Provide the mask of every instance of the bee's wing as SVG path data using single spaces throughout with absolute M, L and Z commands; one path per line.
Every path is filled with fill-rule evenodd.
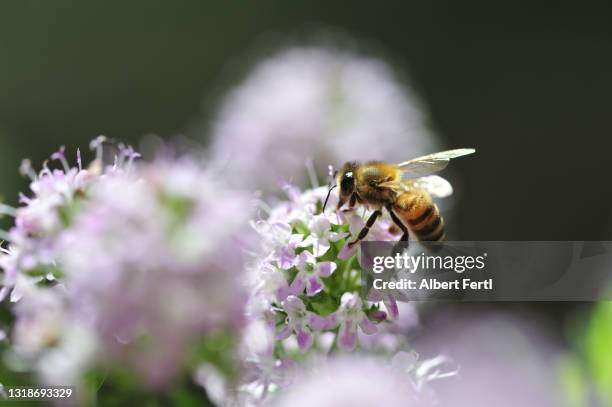
M 431 196 L 439 198 L 444 198 L 452 195 L 453 191 L 452 185 L 445 179 L 439 176 L 435 175 L 431 175 L 423 177 L 409 180 L 406 180 L 403 182 L 411 187 L 422 189 L 428 192 Z
M 379 184 L 377 187 L 387 188 L 399 193 L 400 193 L 416 189 L 420 189 L 424 190 L 434 197 L 439 198 L 449 197 L 453 193 L 453 189 L 450 183 L 445 179 L 436 175 L 430 175 L 428 176 L 406 180 L 390 181 Z
M 453 157 L 454 158 L 474 153 L 476 149 L 468 148 L 462 148 L 435 153 L 423 156 L 407 161 L 400 163 L 396 166 L 401 170 L 403 179 L 420 177 L 437 172 L 445 168 Z

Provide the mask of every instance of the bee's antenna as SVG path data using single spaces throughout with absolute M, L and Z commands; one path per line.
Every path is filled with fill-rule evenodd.
M 329 198 L 331 193 L 333 189 L 337 187 L 337 185 L 333 185 L 328 191 L 324 204 L 322 210 L 322 212 L 324 212 Z
M 333 165 L 329 165 L 328 168 L 329 184 L 328 184 L 330 187 L 327 194 L 322 210 L 322 212 L 324 212 L 329 198 L 332 190 L 337 187 L 337 184 L 332 186 L 332 182 L 336 177 L 338 173 L 337 169 L 334 171 Z

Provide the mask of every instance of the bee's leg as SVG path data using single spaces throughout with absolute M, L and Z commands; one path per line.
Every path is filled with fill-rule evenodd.
M 358 199 L 358 197 L 356 193 L 353 193 L 349 199 L 348 207 L 347 208 L 343 210 L 344 213 L 348 212 L 353 211 Z
M 388 211 L 393 221 L 400 229 L 403 233 L 401 238 L 400 239 L 401 242 L 405 242 L 409 241 L 409 233 L 407 228 L 399 218 L 394 212 L 390 206 L 385 207 Z
M 399 241 L 395 243 L 392 251 L 393 255 L 400 253 L 404 250 L 408 248 L 409 236 L 408 229 L 394 212 L 391 206 L 385 206 L 390 215 L 395 225 L 398 226 L 403 233 Z M 403 247 L 402 242 L 406 242 L 406 248 Z
M 382 213 L 380 210 L 375 210 L 372 214 L 368 219 L 365 226 L 362 228 L 357 237 L 354 241 L 348 243 L 349 248 L 360 241 L 366 237 L 369 230 L 372 227 L 376 220 Z

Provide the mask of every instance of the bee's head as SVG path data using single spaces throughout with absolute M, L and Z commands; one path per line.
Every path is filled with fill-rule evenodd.
M 340 186 L 339 199 L 337 207 L 338 209 L 342 207 L 354 192 L 355 186 L 355 180 L 354 178 L 357 167 L 357 163 L 353 162 L 346 162 L 343 166 L 339 173 L 338 172 L 336 183 Z

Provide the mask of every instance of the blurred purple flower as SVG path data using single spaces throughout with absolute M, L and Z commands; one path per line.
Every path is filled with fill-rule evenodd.
M 435 150 L 435 140 L 428 128 L 428 121 L 421 103 L 411 90 L 402 84 L 388 65 L 382 60 L 357 54 L 351 51 L 324 47 L 295 47 L 283 51 L 257 64 L 247 78 L 228 95 L 221 108 L 213 129 L 211 157 L 220 167 L 232 169 L 236 182 L 271 190 L 280 176 L 302 186 L 305 180 L 304 161 L 314 159 L 314 168 L 320 169 L 318 176 L 323 177 L 328 164 L 352 160 L 380 159 L 398 161 Z
M 560 351 L 559 344 L 547 337 L 543 326 L 501 313 L 488 312 L 471 306 L 467 308 L 454 306 L 452 310 L 439 314 L 428 321 L 429 330 L 422 332 L 415 344 L 421 354 L 436 354 L 442 349 L 459 367 L 458 380 L 445 381 L 443 386 L 434 386 L 435 397 L 440 405 L 461 407 L 474 406 L 504 406 L 549 407 L 563 405 L 558 379 L 558 366 Z M 429 368 L 427 372 L 421 371 L 421 377 L 436 376 L 436 368 Z
M 69 301 L 77 318 L 90 324 L 100 340 L 104 354 L 138 371 L 149 384 L 163 385 L 180 370 L 184 353 L 196 340 L 221 329 L 239 331 L 243 323 L 246 298 L 240 279 L 243 267 L 241 249 L 248 235 L 249 199 L 247 195 L 227 189 L 215 178 L 192 161 L 184 160 L 175 163 L 163 162 L 139 166 L 133 173 L 107 177 L 89 188 L 88 199 L 75 217 L 74 224 L 62 234 L 58 246 L 58 258 L 65 275 Z
M 275 406 L 288 407 L 316 406 L 321 407 L 352 406 L 375 406 L 398 407 L 431 405 L 420 400 L 419 394 L 412 386 L 408 376 L 394 368 L 385 360 L 372 357 L 360 356 L 347 356 L 316 364 L 296 377 L 295 384 L 279 397 Z
M 14 310 L 16 319 L 12 336 L 14 350 L 20 354 L 29 357 L 34 357 L 47 348 L 56 344 L 60 340 L 65 321 L 66 305 L 64 299 L 63 287 L 57 286 L 50 289 L 39 288 L 35 286 L 36 280 L 31 279 L 23 286 L 24 298 L 15 305 Z
M 144 384 L 162 387 L 184 369 L 191 347 L 211 334 L 238 335 L 245 322 L 244 312 L 247 296 L 243 280 L 243 250 L 251 239 L 249 224 L 252 206 L 249 194 L 229 189 L 215 174 L 190 159 L 159 160 L 147 165 L 133 162 L 139 155 L 130 147 L 117 144 L 114 163 L 106 168 L 102 165 L 104 137 L 92 141 L 97 157 L 85 170 L 77 153 L 77 167 L 70 167 L 63 147 L 51 157 L 59 161 L 63 170 L 45 167 L 36 175 L 26 161 L 20 170 L 32 178 L 32 197 L 21 196 L 22 206 L 15 211 L 16 223 L 9 233 L 10 243 L 0 254 L 2 273 L 2 296 L 10 295 L 16 317 L 12 351 L 31 362 L 33 367 L 47 382 L 60 383 L 64 380 L 76 384 L 85 367 L 108 363 L 118 363 L 138 374 Z

